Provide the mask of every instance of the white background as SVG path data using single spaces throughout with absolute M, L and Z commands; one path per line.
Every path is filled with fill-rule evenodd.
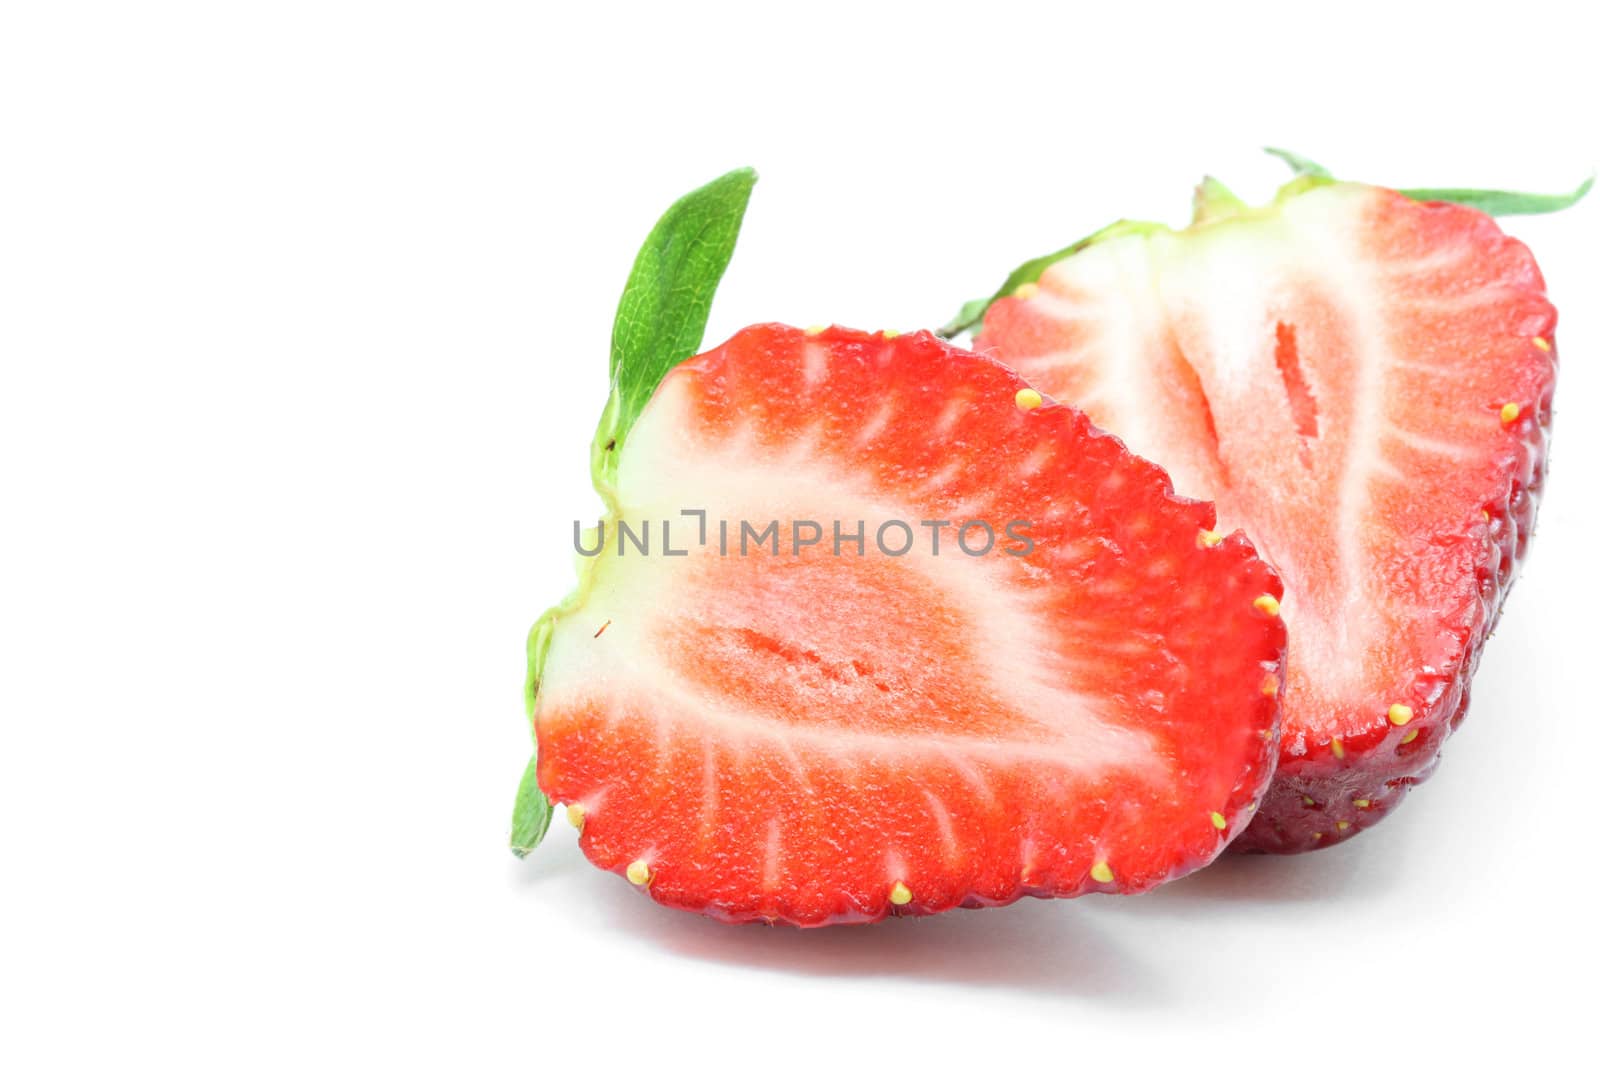
M 1600 199 L 1559 217 L 1506 223 L 1536 249 L 1563 317 L 1555 463 L 1538 539 L 1440 772 L 1388 822 L 1344 847 L 1297 858 L 1233 858 L 1144 898 L 1054 902 L 817 932 L 731 927 L 658 908 L 584 862 L 564 820 L 523 864 L 504 847 L 513 792 L 529 748 L 521 698 L 525 628 L 568 587 L 570 519 L 595 514 L 584 451 L 603 400 L 611 311 L 636 247 L 663 206 L 690 187 L 747 162 L 763 173 L 706 341 L 758 320 L 931 327 L 1023 260 L 1123 215 L 1182 221 L 1191 183 L 1209 170 L 1259 200 L 1285 175 L 1257 146 L 1286 144 L 1355 179 L 1565 190 L 1597 165 L 1592 12 L 1573 6 L 1191 4 L 1139 12 L 1128 5 L 879 9 L 864 3 L 632 11 L 616 4 L 279 3 L 7 4 L 0 19 L 0 715 L 0 1058 L 12 1063 L 123 1062 L 714 1062 L 1348 1062 L 1465 1050 L 1547 1053 L 1591 1031 L 1596 932 L 1594 633 L 1600 444 Z

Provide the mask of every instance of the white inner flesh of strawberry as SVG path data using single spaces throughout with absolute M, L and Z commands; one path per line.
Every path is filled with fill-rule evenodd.
M 648 709 L 665 732 L 678 724 L 715 735 L 758 734 L 771 742 L 860 759 L 887 758 L 912 746 L 995 759 L 1055 763 L 1071 774 L 1095 775 L 1110 766 L 1166 774 L 1147 736 L 1104 696 L 1073 687 L 1080 660 L 1097 655 L 1095 638 L 1042 616 L 1042 595 L 1016 580 L 1026 565 L 996 549 L 980 559 L 960 553 L 946 529 L 937 558 L 928 551 L 919 520 L 970 517 L 919 510 L 922 501 L 889 498 L 864 475 L 831 465 L 804 437 L 775 450 L 747 427 L 711 441 L 686 417 L 682 391 L 670 378 L 632 433 L 618 479 L 622 517 L 636 530 L 650 521 L 651 555 L 618 554 L 612 529 L 581 607 L 556 630 L 541 694 L 541 716 L 599 697 L 619 715 Z M 883 557 L 871 543 L 879 524 L 896 519 L 912 524 L 918 546 L 899 558 Z M 780 557 L 763 545 L 740 557 L 740 520 L 760 530 L 777 518 L 783 531 Z M 799 518 L 819 522 L 825 541 L 793 557 L 788 523 Z M 864 521 L 869 554 L 859 559 L 849 543 L 834 557 L 831 536 L 836 518 L 848 534 Z M 699 519 L 680 514 L 685 507 L 707 511 L 707 544 L 699 545 Z M 662 556 L 661 523 L 671 522 L 672 549 L 688 556 Z M 719 557 L 719 521 L 729 522 L 729 556 Z
M 1527 278 L 1511 252 L 1505 280 L 1484 267 L 1482 235 L 1449 235 L 1420 254 L 1372 223 L 1374 190 L 1339 185 L 1292 197 L 1273 212 L 1175 234 L 1106 241 L 1050 268 L 1028 306 L 1049 321 L 1044 345 L 1003 354 L 1017 370 L 1170 470 L 1177 492 L 1218 502 L 1219 529 L 1244 528 L 1285 579 L 1284 615 L 1290 626 L 1290 688 L 1301 722 L 1335 734 L 1364 726 L 1431 670 L 1446 673 L 1466 652 L 1450 628 L 1482 611 L 1474 572 L 1488 534 L 1478 509 L 1509 486 L 1503 402 L 1536 400 L 1541 386 L 1525 357 L 1533 336 L 1515 336 L 1507 326 L 1527 317 Z

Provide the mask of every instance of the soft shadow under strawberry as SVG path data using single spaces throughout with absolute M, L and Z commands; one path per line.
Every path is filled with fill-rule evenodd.
M 608 925 L 674 954 L 740 968 L 761 968 L 820 978 L 868 977 L 995 988 L 1049 998 L 1088 998 L 1141 1009 L 1161 1009 L 1172 997 L 1159 970 L 1109 937 L 1089 911 L 1044 907 L 1031 899 L 1005 909 L 959 910 L 928 918 L 901 918 L 878 924 L 838 926 L 814 929 L 712 923 L 695 914 L 646 906 L 625 886 L 605 882 L 603 892 L 585 881 L 585 891 Z

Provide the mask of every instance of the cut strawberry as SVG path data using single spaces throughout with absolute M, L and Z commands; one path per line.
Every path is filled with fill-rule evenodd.
M 621 448 L 603 549 L 586 563 L 579 592 L 547 625 L 537 689 L 538 785 L 582 827 L 582 847 L 595 865 L 625 875 L 657 901 L 732 921 L 763 920 L 807 926 L 1089 892 L 1139 892 L 1208 862 L 1246 822 L 1272 772 L 1284 628 L 1273 610 L 1281 585 L 1241 535 L 1208 544 L 1213 507 L 1172 496 L 1167 476 L 1071 409 L 1043 402 L 1009 369 L 933 338 L 759 325 L 668 373 Z M 776 519 L 776 540 L 750 545 Z
M 1167 467 L 1179 492 L 1217 501 L 1222 529 L 1242 528 L 1283 576 L 1291 644 L 1278 777 L 1239 846 L 1281 853 L 1328 846 L 1381 819 L 1435 765 L 1442 742 L 1464 714 L 1472 671 L 1526 547 L 1543 475 L 1555 375 L 1554 314 L 1532 255 L 1478 210 L 1358 184 L 1332 182 L 1315 171 L 1291 184 L 1266 209 L 1248 209 L 1210 179 L 1197 193 L 1197 224 L 1185 231 L 1125 222 L 1014 279 L 988 310 L 976 348 L 1002 358 L 1040 389 L 1081 409 L 1135 451 Z M 1432 191 L 1521 211 L 1561 206 L 1552 199 Z

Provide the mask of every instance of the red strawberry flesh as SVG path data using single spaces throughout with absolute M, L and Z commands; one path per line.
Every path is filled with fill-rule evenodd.
M 1207 546 L 1197 535 L 1214 524 L 1212 506 L 1173 497 L 1167 476 L 1065 406 L 1031 407 L 1015 372 L 932 338 L 758 326 L 671 371 L 634 427 L 621 454 L 613 520 L 655 525 L 652 556 L 608 542 L 553 632 L 535 707 L 541 788 L 582 815 L 582 847 L 596 865 L 625 875 L 658 902 L 731 920 L 817 925 L 1097 891 L 1139 892 L 1208 862 L 1243 826 L 1272 772 L 1284 628 L 1255 602 L 1282 589 L 1242 536 Z M 960 550 L 958 526 L 979 519 L 996 531 L 995 548 L 977 556 Z M 742 521 L 759 531 L 778 519 L 781 549 L 739 552 Z M 825 540 L 794 555 L 793 520 L 818 522 Z M 850 536 L 864 523 L 864 555 L 848 540 L 833 554 L 833 522 Z M 1005 535 L 1012 521 L 1030 522 L 1031 554 Z M 934 556 L 928 522 L 950 520 Z M 683 509 L 706 511 L 706 543 Z M 661 520 L 670 524 L 674 557 L 661 554 Z M 719 552 L 721 522 L 729 523 L 729 554 Z
M 977 344 L 1170 471 L 1178 492 L 1217 501 L 1222 529 L 1242 528 L 1281 573 L 1288 591 L 1281 606 L 1291 634 L 1279 777 L 1240 846 L 1276 852 L 1326 847 L 1377 821 L 1434 767 L 1440 746 L 1464 713 L 1471 676 L 1531 530 L 1544 463 L 1555 375 L 1554 312 L 1531 254 L 1479 211 L 1354 184 L 1324 184 L 1180 233 L 1165 231 L 1109 239 L 1050 267 L 1033 292 L 994 303 Z

